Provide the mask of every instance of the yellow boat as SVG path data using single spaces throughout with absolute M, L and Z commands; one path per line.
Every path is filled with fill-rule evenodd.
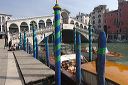
M 110 61 L 106 61 L 105 74 L 106 84 L 104 85 L 128 85 L 128 66 L 116 63 Z M 82 77 L 83 81 L 89 85 L 97 85 L 96 69 L 96 65 L 94 60 L 93 62 L 89 62 L 81 65 L 82 71 Z

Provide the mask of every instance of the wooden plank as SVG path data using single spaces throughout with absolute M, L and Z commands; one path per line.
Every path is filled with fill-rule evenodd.
M 27 85 L 31 85 L 43 82 L 44 81 L 51 77 L 54 77 L 55 73 L 54 71 L 39 61 L 33 58 L 32 55 L 28 54 L 23 51 L 15 51 L 14 54 L 18 63 L 20 69 L 23 77 L 24 79 L 25 84 Z
M 4 49 L 0 49 L 0 85 L 5 85 L 5 83 L 7 71 L 8 57 L 7 53 L 8 54 L 7 52 L 8 51 Z

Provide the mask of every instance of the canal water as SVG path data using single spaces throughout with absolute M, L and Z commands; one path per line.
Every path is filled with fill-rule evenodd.
M 107 55 L 106 59 L 114 62 L 123 64 L 128 65 L 128 43 L 107 43 L 107 45 L 108 51 L 120 53 L 124 56 L 119 58 L 120 57 L 108 57 Z M 73 52 L 73 44 L 65 44 L 63 45 L 62 46 L 62 51 L 64 52 L 65 50 L 66 54 L 74 53 Z M 53 46 L 54 45 L 50 44 L 49 43 L 50 55 L 53 55 Z M 82 48 L 86 48 L 90 45 L 87 43 L 82 43 L 81 48 L 84 49 Z M 41 44 L 40 49 L 41 56 L 45 56 L 45 53 L 42 53 L 43 48 L 44 50 L 44 45 L 43 47 Z M 97 43 L 93 43 L 93 47 L 96 47 L 97 49 L 98 45 Z M 83 51 L 82 55 L 88 57 L 88 53 L 84 53 Z M 96 56 L 95 54 L 94 56 Z
M 114 62 L 123 64 L 128 65 L 128 43 L 107 43 L 107 47 L 108 51 L 120 53 L 120 54 L 124 56 L 122 57 L 111 57 L 107 56 L 106 59 L 111 61 L 115 61 Z M 89 43 L 84 43 L 83 42 L 82 47 L 86 46 L 87 48 L 88 44 Z M 94 48 L 96 46 L 97 49 L 98 45 L 97 43 L 93 43 Z

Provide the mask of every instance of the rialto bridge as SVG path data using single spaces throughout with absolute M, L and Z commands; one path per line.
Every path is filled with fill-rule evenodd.
M 53 33 L 54 29 L 54 16 L 40 16 L 42 17 L 37 17 L 27 18 L 19 19 L 9 20 L 7 23 L 8 40 L 9 42 L 11 38 L 13 41 L 13 43 L 18 43 L 19 41 L 19 35 L 20 31 L 22 34 L 25 30 L 27 34 L 27 37 L 32 45 L 32 23 L 34 23 L 36 27 L 35 26 L 37 34 L 38 42 L 39 43 L 43 40 L 44 36 L 43 34 L 46 34 L 44 35 L 48 36 Z M 73 29 L 75 28 L 79 29 L 79 31 L 83 32 L 81 33 L 87 40 L 88 38 L 88 25 L 77 20 L 71 17 L 70 17 L 69 13 L 64 10 L 64 12 L 62 9 L 61 16 L 61 28 L 67 32 L 63 32 L 66 33 L 70 34 L 71 30 L 73 33 Z M 94 35 L 93 38 L 93 40 L 97 38 L 98 37 Z M 63 37 L 66 35 L 68 34 L 64 34 Z M 67 35 L 66 37 L 68 38 Z

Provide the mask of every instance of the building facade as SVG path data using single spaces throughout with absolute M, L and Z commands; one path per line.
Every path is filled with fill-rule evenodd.
M 84 23 L 84 24 L 88 25 L 89 21 L 89 14 L 80 13 L 74 18 L 80 22 Z
M 0 39 L 4 33 L 5 33 L 7 29 L 6 30 L 7 26 L 7 22 L 11 17 L 11 15 L 4 14 L 0 14 Z
M 108 11 L 108 9 L 106 9 L 106 5 L 100 5 L 96 7 L 95 7 L 93 11 L 93 12 L 90 13 L 90 17 L 93 27 L 94 28 L 96 33 L 99 33 L 102 29 L 103 31 L 104 24 L 103 19 L 104 21 L 103 16 L 106 11 Z
M 117 30 L 118 26 L 118 16 L 117 18 L 118 14 L 118 10 L 114 10 L 116 11 L 109 11 L 109 12 L 104 14 L 104 24 L 107 28 L 108 40 L 108 41 L 112 40 L 116 40 L 118 35 L 117 32 L 118 28 Z
M 116 40 L 123 41 L 127 41 L 128 39 L 128 1 L 126 0 L 118 0 L 118 9 L 114 11 L 110 11 L 104 14 L 104 24 L 107 28 L 108 36 L 108 40 L 113 41 L 118 41 Z

